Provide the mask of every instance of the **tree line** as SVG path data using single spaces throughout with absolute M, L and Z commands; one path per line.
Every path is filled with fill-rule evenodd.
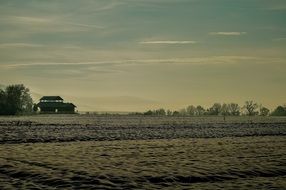
M 196 106 L 192 105 L 188 106 L 187 107 L 176 111 L 166 110 L 162 108 L 154 110 L 149 110 L 143 113 L 143 115 L 149 115 L 166 116 L 164 115 L 171 116 L 239 116 L 243 115 L 252 116 L 286 116 L 286 105 L 282 106 L 278 106 L 275 110 L 271 112 L 270 109 L 267 108 L 251 100 L 252 101 L 246 101 L 244 105 L 242 106 L 236 103 L 214 103 L 211 107 L 207 108 L 204 108 L 204 107 L 200 105 Z
M 235 103 L 222 103 L 215 103 L 207 109 L 200 105 L 196 106 L 191 105 L 187 107 L 177 111 L 166 110 L 162 108 L 154 110 L 149 110 L 143 113 L 134 113 L 141 115 L 169 116 L 238 116 L 243 115 L 254 116 L 258 115 L 263 116 L 286 116 L 286 105 L 282 106 L 279 106 L 273 111 L 271 113 L 269 109 L 253 101 L 246 101 L 242 107 Z M 33 108 L 35 108 L 33 101 L 30 94 L 30 90 L 22 84 L 17 84 L 13 85 L 10 85 L 3 89 L 0 88 L 0 115 L 13 115 L 30 114 L 34 112 Z

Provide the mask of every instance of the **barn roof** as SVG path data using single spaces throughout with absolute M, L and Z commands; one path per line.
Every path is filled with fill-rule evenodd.
M 44 96 L 39 100 L 64 100 L 59 96 Z
M 74 104 L 70 103 L 54 102 L 40 102 L 36 105 L 41 108 L 48 108 L 46 107 L 53 108 L 61 108 L 74 107 L 72 108 L 76 107 Z
M 71 107 L 78 107 L 76 106 L 72 103 L 64 103 Z

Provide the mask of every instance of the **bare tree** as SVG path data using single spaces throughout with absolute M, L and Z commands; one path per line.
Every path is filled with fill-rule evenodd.
M 236 103 L 231 103 L 229 104 L 228 105 L 230 114 L 234 116 L 236 116 L 240 115 L 240 108 L 238 104 Z
M 256 111 L 258 108 L 259 107 L 258 104 L 251 100 L 252 101 L 246 101 L 244 106 L 242 107 L 246 110 L 246 114 L 250 116 L 253 116 L 258 114 L 258 111 Z
M 202 106 L 198 105 L 196 108 L 196 115 L 200 116 L 204 115 L 206 111 Z
M 219 115 L 221 113 L 222 109 L 222 105 L 219 103 L 214 103 L 212 107 L 210 109 L 209 107 L 208 114 L 211 115 Z
M 152 112 L 156 115 L 165 116 L 166 115 L 166 111 L 162 108 L 155 110 Z
M 168 116 L 172 116 L 173 112 L 171 110 L 167 110 L 166 113 Z
M 196 107 L 192 105 L 191 105 L 187 107 L 186 110 L 188 115 L 193 116 L 196 114 Z
M 221 114 L 224 116 L 230 115 L 229 108 L 228 104 L 224 103 L 221 108 Z
M 262 106 L 260 108 L 260 116 L 268 116 L 270 112 L 271 111 L 267 108 Z

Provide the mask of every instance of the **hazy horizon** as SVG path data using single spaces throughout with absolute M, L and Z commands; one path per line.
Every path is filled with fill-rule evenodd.
M 2 0 L 0 6 L 0 85 L 23 84 L 30 89 L 36 103 L 41 96 L 58 95 L 78 106 L 78 111 L 145 111 L 149 109 L 163 108 L 175 110 L 191 105 L 211 106 L 214 102 L 225 103 L 235 102 L 241 105 L 247 100 L 253 100 L 271 109 L 286 103 L 285 97 L 286 67 L 286 1 L 280 0 L 273 1 L 261 0 L 159 0 L 92 0 L 80 1 L 70 0 L 52 1 L 29 0 L 25 1 L 15 0 Z

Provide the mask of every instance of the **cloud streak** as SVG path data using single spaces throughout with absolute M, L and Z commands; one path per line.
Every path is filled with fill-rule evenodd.
M 25 43 L 2 43 L 4 44 L 0 44 L 0 48 L 35 48 L 44 47 L 44 46 L 39 44 Z
M 171 45 L 182 44 L 180 45 L 187 44 L 195 44 L 198 42 L 194 41 L 173 41 L 167 40 L 169 41 L 142 41 L 138 43 L 143 44 L 162 44 Z
M 245 35 L 248 33 L 244 32 L 210 32 L 209 35 L 214 35 L 229 36 L 236 36 Z
M 269 62 L 274 63 L 284 61 L 279 59 L 268 59 L 256 57 L 244 56 L 212 56 L 208 57 L 204 57 L 182 58 L 160 59 L 142 59 L 118 60 L 104 61 L 82 62 L 49 62 L 19 63 L 0 65 L 0 68 L 15 69 L 24 67 L 47 66 L 125 66 L 129 65 L 148 64 L 204 64 L 238 64 L 245 61 L 253 61 L 259 63 Z
M 272 40 L 278 42 L 282 41 L 286 41 L 286 37 L 284 38 L 276 38 Z
M 0 25 L 3 24 L 8 25 L 13 27 L 17 27 L 16 33 L 20 36 L 21 33 L 25 33 L 29 34 L 34 33 L 47 33 L 68 32 L 83 32 L 94 29 L 102 29 L 106 28 L 104 26 L 84 23 L 72 22 L 64 18 L 60 17 L 47 16 L 45 17 L 17 16 L 5 16 L 1 18 L 0 19 Z

